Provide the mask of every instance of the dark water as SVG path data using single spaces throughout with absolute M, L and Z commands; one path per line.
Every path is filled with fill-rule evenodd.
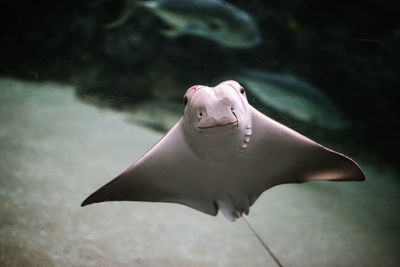
M 45 1 L 10 1 L 5 3 L 5 9 L 9 16 L 3 16 L 1 25 L 3 29 L 0 73 L 35 80 L 50 80 L 71 83 L 77 86 L 77 93 L 84 98 L 99 98 L 102 104 L 122 109 L 146 100 L 161 99 L 180 103 L 185 90 L 193 84 L 206 84 L 213 85 L 227 78 L 235 78 L 237 73 L 243 69 L 294 75 L 306 81 L 328 96 L 351 123 L 351 130 L 335 132 L 323 131 L 331 138 L 336 138 L 364 154 L 370 154 L 370 158 L 378 163 L 392 163 L 396 166 L 396 153 L 399 148 L 397 122 L 398 73 L 400 28 L 398 17 L 399 5 L 396 1 L 370 1 L 362 3 L 350 2 L 344 5 L 311 1 L 229 1 L 247 14 L 259 28 L 257 35 L 261 40 L 252 47 L 236 48 L 205 37 L 207 33 L 200 35 L 183 34 L 177 37 L 166 37 L 162 32 L 172 28 L 165 20 L 157 16 L 155 11 L 140 7 L 136 0 L 116 1 L 96 1 L 52 3 Z M 315 128 L 269 109 L 251 97 L 250 101 L 267 110 L 268 114 L 313 137 L 319 135 Z M 128 14 L 122 24 L 110 29 L 105 29 L 109 23 L 117 21 L 124 13 Z M 235 14 L 229 16 L 216 7 L 214 13 L 226 20 L 233 21 Z M 175 4 L 175 13 L 188 13 L 184 7 L 179 10 L 179 1 L 162 1 Z M 218 30 L 218 23 L 206 21 L 212 31 Z M 208 15 L 211 11 L 198 4 L 197 9 Z M 189 30 L 196 27 L 188 25 Z
M 80 208 L 80 202 L 95 189 L 125 168 L 149 149 L 175 122 L 182 112 L 182 97 L 187 88 L 195 84 L 215 85 L 226 79 L 237 79 L 247 87 L 250 102 L 266 114 L 318 141 L 353 157 L 365 170 L 368 181 L 361 183 L 317 183 L 279 186 L 263 194 L 252 208 L 250 218 L 284 266 L 396 266 L 399 262 L 399 179 L 396 153 L 399 148 L 397 118 L 399 45 L 400 41 L 399 5 L 394 1 L 357 3 L 342 5 L 311 1 L 228 1 L 248 14 L 259 30 L 252 33 L 261 39 L 249 46 L 251 27 L 245 27 L 235 45 L 210 37 L 223 23 L 241 21 L 236 14 L 211 5 L 217 20 L 205 19 L 206 35 L 184 34 L 171 38 L 161 32 L 173 28 L 153 10 L 135 6 L 138 1 L 99 1 L 81 2 L 9 1 L 2 4 L 9 16 L 1 16 L 2 40 L 0 76 L 0 265 L 11 266 L 109 266 L 233 266 L 273 264 L 241 220 L 232 224 L 220 215 L 215 218 L 175 204 L 134 203 L 116 203 Z M 305 82 L 311 91 L 295 83 L 286 88 L 288 75 Z M 124 12 L 128 14 L 125 20 L 113 28 L 105 29 L 106 23 L 115 22 Z M 267 75 L 257 80 L 251 80 L 255 75 L 242 76 L 244 70 Z M 346 126 L 330 127 L 335 120 L 345 118 Z M 266 88 L 270 91 L 266 102 L 258 93 Z M 175 17 L 181 14 L 179 1 L 165 1 L 176 4 Z M 274 74 L 280 80 L 271 85 L 268 74 Z M 201 6 L 195 10 L 203 10 L 203 15 L 210 11 Z M 197 28 L 191 23 L 188 32 Z

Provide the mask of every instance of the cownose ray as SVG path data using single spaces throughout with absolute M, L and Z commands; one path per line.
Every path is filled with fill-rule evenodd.
M 152 148 L 117 177 L 93 193 L 83 202 L 82 206 L 94 203 L 108 201 L 136 201 L 171 202 L 183 204 L 200 211 L 215 216 L 219 209 L 231 221 L 249 212 L 249 208 L 264 191 L 279 184 L 304 182 L 318 180 L 349 181 L 361 181 L 366 178 L 359 166 L 349 157 L 324 147 L 308 138 L 262 114 L 248 103 L 244 88 L 236 81 L 230 80 L 213 87 L 197 85 L 188 89 L 184 97 L 184 114 L 170 131 Z

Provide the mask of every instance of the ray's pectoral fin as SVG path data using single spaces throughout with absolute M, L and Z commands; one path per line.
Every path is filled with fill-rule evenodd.
M 298 167 L 304 175 L 301 181 L 325 180 L 334 181 L 361 181 L 365 180 L 365 176 L 363 172 L 356 162 L 354 162 L 351 158 L 315 143 L 315 144 L 306 151 L 304 167 Z
M 264 164 L 266 167 L 265 171 L 269 177 L 274 177 L 273 180 L 268 182 L 268 187 L 284 183 L 294 183 L 318 180 L 343 181 L 361 181 L 365 180 L 365 175 L 359 166 L 351 159 L 344 155 L 322 146 L 308 138 L 285 126 L 269 118 L 253 108 L 254 133 L 253 140 L 255 149 L 253 155 L 255 159 L 261 158 L 268 159 L 268 164 Z
M 94 203 L 109 201 L 140 201 L 163 202 L 170 202 L 183 204 L 211 215 L 217 215 L 218 209 L 213 198 L 204 186 L 195 179 L 191 179 L 191 166 L 196 165 L 198 158 L 193 155 L 184 138 L 181 118 L 175 126 L 147 153 L 116 178 L 99 189 L 89 196 L 81 205 L 84 206 Z

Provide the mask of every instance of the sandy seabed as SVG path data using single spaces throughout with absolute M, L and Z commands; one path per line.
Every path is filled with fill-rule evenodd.
M 0 266 L 275 266 L 273 261 L 266 253 L 242 220 L 231 223 L 220 214 L 216 218 L 178 204 L 126 202 L 104 203 L 81 208 L 80 204 L 88 195 L 122 171 L 155 144 L 163 135 L 128 121 L 125 113 L 91 106 L 75 98 L 73 87 L 51 83 L 27 82 L 1 77 L 0 82 Z M 251 208 L 249 219 L 284 266 L 400 266 L 400 190 L 399 175 L 389 168 L 378 169 L 356 158 L 366 173 L 367 181 L 341 183 L 319 182 L 297 185 L 282 185 L 271 189 L 264 193 Z

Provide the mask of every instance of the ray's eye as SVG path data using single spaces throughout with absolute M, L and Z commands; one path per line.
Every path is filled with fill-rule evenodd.
M 240 93 L 244 95 L 245 91 L 244 88 L 240 88 Z
M 184 106 L 186 106 L 186 105 L 188 101 L 188 100 L 187 96 L 184 96 L 183 101 Z

